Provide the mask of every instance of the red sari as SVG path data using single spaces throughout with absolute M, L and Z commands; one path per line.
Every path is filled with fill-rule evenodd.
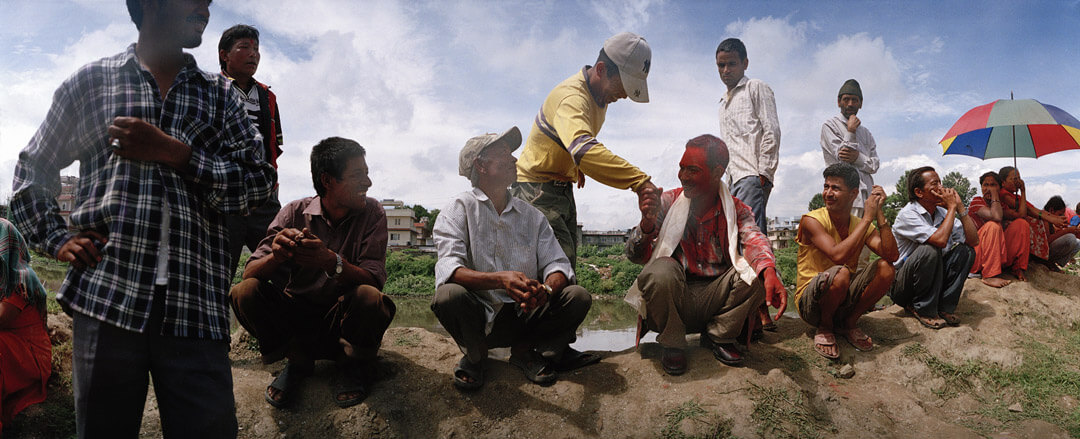
M 1031 218 L 1024 218 L 1030 227 L 1030 255 L 1038 257 L 1045 260 L 1049 258 L 1049 242 L 1050 228 L 1048 222 Z M 1019 208 L 1019 196 L 1009 192 L 1002 188 L 999 193 L 999 197 L 1002 203 L 1003 209 L 1010 210 L 1015 214 Z M 1005 229 L 1012 221 L 1003 219 L 1002 225 Z M 1027 208 L 1032 211 L 1037 209 L 1029 203 L 1026 203 Z
M 51 372 L 51 343 L 45 328 L 44 316 L 36 307 L 30 305 L 20 294 L 12 294 L 1 301 L 22 310 L 9 327 L 0 329 L 0 404 L 0 420 L 4 424 L 10 423 L 14 416 L 28 406 L 45 401 L 47 382 Z

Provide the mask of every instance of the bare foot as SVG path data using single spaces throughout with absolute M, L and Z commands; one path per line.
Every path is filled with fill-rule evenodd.
M 1027 281 L 1024 270 L 1018 270 L 1013 270 L 1012 273 L 1019 281 L 1025 282 Z
M 991 287 L 997 288 L 1001 288 L 1011 283 L 1011 281 L 995 277 L 990 278 L 981 278 L 982 283 Z

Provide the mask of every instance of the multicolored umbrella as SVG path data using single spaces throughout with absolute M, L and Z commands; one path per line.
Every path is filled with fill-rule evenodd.
M 1058 107 L 1041 103 L 1033 99 L 1015 100 L 1010 99 L 997 101 L 971 109 L 956 122 L 939 143 L 943 146 L 943 154 L 956 154 L 973 156 L 982 159 L 1005 157 L 1015 157 L 1038 157 L 1063 150 L 1080 149 L 1080 121 Z

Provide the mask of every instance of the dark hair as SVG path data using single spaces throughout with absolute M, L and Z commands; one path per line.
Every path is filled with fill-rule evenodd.
M 828 166 L 823 172 L 823 178 L 836 177 L 840 178 L 848 189 L 859 189 L 859 174 L 857 169 L 852 164 L 841 162 Z
M 997 173 L 992 171 L 988 171 L 980 176 L 978 181 L 979 181 L 980 186 L 986 178 L 991 177 L 996 181 L 999 186 L 1001 185 L 1002 181 L 1002 177 Z
M 251 26 L 242 24 L 237 24 L 224 31 L 219 41 L 218 48 L 219 51 L 227 51 L 231 50 L 236 41 L 242 39 L 253 39 L 257 44 L 259 41 L 259 31 L 255 28 Z M 226 62 L 219 57 L 219 63 L 222 71 L 226 71 Z
M 719 166 L 725 169 L 729 161 L 729 153 L 726 144 L 720 139 L 710 134 L 703 134 L 688 141 L 686 148 L 694 147 L 704 149 L 706 156 L 706 164 L 711 170 Z
M 126 0 L 126 5 L 131 19 L 136 26 L 137 30 L 141 30 L 141 26 L 143 18 L 143 12 L 142 5 L 140 0 Z M 159 0 L 160 4 L 161 0 Z
M 619 69 L 617 65 L 610 58 L 606 53 L 604 49 L 601 49 L 597 58 L 596 63 L 603 62 L 606 68 L 606 77 L 611 78 L 619 74 Z
M 716 56 L 721 52 L 737 52 L 741 60 L 747 60 L 747 51 L 745 46 L 742 41 L 736 38 L 729 38 L 722 41 L 718 46 L 716 50 Z
M 926 184 L 922 174 L 929 171 L 936 171 L 932 166 L 924 166 L 910 171 L 907 182 L 909 198 L 909 201 L 917 201 L 917 197 L 914 189 L 921 188 Z
M 321 141 L 313 147 L 310 157 L 310 165 L 314 188 L 319 196 L 325 196 L 325 188 L 321 181 L 321 175 L 325 173 L 336 179 L 342 179 L 344 170 L 348 161 L 355 157 L 364 157 L 366 153 L 365 149 L 355 141 L 339 137 L 329 137 Z
M 1014 171 L 1018 171 L 1015 167 L 1011 166 L 1003 166 L 998 172 L 1000 180 L 1001 181 L 1003 181 L 1008 178 L 1009 174 Z
M 1055 195 L 1050 198 L 1046 203 L 1043 210 L 1048 211 L 1053 211 L 1064 210 L 1066 206 L 1061 196 Z

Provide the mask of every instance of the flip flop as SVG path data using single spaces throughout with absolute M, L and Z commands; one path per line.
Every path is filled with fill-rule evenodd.
M 291 397 L 299 383 L 303 377 L 298 374 L 295 376 L 291 373 L 292 365 L 287 365 L 269 385 L 264 392 L 264 398 L 270 405 L 276 408 L 285 408 L 291 401 Z M 280 399 L 276 400 L 271 397 L 270 391 L 272 388 L 280 393 Z
M 949 326 L 958 326 L 961 320 L 955 313 L 940 312 L 939 315 Z
M 453 378 L 453 383 L 456 388 L 463 390 L 475 390 L 482 386 L 484 381 L 482 363 L 473 364 L 468 360 L 467 356 L 463 356 L 454 369 Z M 473 379 L 471 382 L 464 379 L 465 377 Z
M 347 408 L 358 404 L 364 400 L 368 394 L 368 380 L 360 376 L 360 371 L 355 369 L 342 366 L 333 389 L 333 401 L 341 408 Z M 355 393 L 356 395 L 352 397 L 340 400 L 339 395 Z
M 520 368 L 528 379 L 534 383 L 543 385 L 553 383 L 557 378 L 556 373 L 550 365 L 552 364 L 530 350 L 524 353 L 511 354 L 509 363 Z
M 846 340 L 857 350 L 863 352 L 871 351 L 874 347 L 871 337 L 866 334 L 858 327 L 854 327 L 845 331 L 843 334 Z
M 577 351 L 571 347 L 567 347 L 561 358 L 552 365 L 556 372 L 566 372 L 575 370 L 598 362 L 602 359 L 599 355 Z
M 935 322 L 930 319 L 932 318 L 922 316 L 916 312 L 913 312 L 914 317 L 925 327 L 936 330 L 945 327 L 947 323 L 944 320 L 939 322 Z
M 835 335 L 832 333 L 816 333 L 813 340 L 815 350 L 817 353 L 825 358 L 832 360 L 836 359 L 840 357 L 839 348 L 835 354 L 830 354 L 824 351 L 823 346 L 836 346 Z

